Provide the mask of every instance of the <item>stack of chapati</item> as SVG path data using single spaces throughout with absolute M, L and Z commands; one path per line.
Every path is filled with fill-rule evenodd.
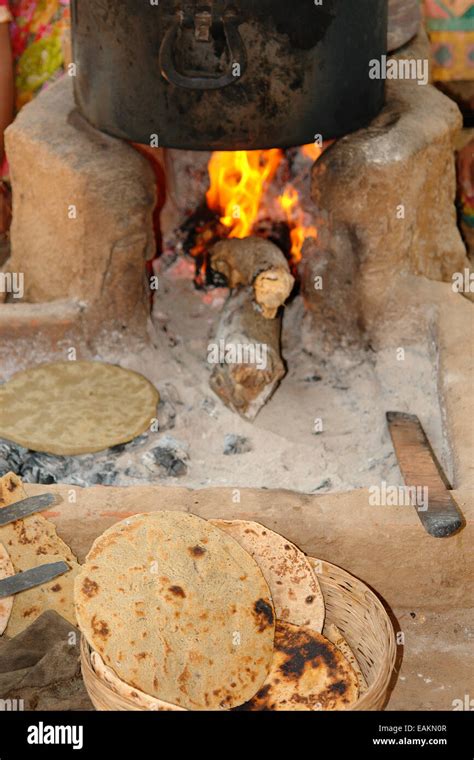
M 207 520 L 180 512 L 158 512 L 131 517 L 113 526 L 96 540 L 74 584 L 77 621 L 92 651 L 91 663 L 97 677 L 113 692 L 135 703 L 140 710 L 336 710 L 350 708 L 368 686 L 349 646 L 335 625 L 323 635 L 325 609 L 317 575 L 306 556 L 288 540 L 255 522 Z

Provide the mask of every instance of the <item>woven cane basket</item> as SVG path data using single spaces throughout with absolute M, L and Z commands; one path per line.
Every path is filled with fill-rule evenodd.
M 396 659 L 396 646 L 393 626 L 382 604 L 375 595 L 365 584 L 342 569 L 329 563 L 309 558 L 317 572 L 326 607 L 326 624 L 333 623 L 340 629 L 355 655 L 368 684 L 368 689 L 350 709 L 352 711 L 373 711 L 382 710 L 387 700 L 388 690 Z M 139 695 L 136 702 L 116 693 L 105 681 L 98 677 L 92 665 L 90 647 L 82 636 L 81 647 L 81 660 L 83 677 L 88 693 L 95 708 L 100 711 L 137 711 L 150 710 L 140 704 Z M 166 709 L 156 700 L 156 711 Z

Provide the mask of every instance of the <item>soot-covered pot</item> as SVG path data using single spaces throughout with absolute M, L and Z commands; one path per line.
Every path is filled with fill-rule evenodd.
M 74 57 L 78 66 L 75 87 L 77 105 L 92 125 L 113 135 L 148 144 L 154 134 L 162 146 L 193 149 L 251 149 L 299 145 L 313 141 L 316 133 L 327 139 L 340 136 L 367 124 L 381 109 L 384 99 L 384 82 L 368 78 L 369 61 L 387 52 L 387 0 L 292 0 L 209 0 L 203 3 L 186 0 L 161 0 L 157 3 L 132 0 L 72 0 Z

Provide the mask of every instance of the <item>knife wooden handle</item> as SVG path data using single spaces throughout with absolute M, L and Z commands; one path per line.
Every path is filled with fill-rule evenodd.
M 428 534 L 438 538 L 451 536 L 465 526 L 463 516 L 459 509 L 450 492 L 451 487 L 435 455 L 418 417 L 414 415 L 396 412 L 387 412 L 387 421 L 401 472 L 407 487 L 427 488 L 428 500 L 427 509 L 417 508 L 417 513 Z

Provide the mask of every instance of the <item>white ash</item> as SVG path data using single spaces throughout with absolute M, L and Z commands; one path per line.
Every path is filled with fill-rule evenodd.
M 213 337 L 227 290 L 197 291 L 192 282 L 194 266 L 181 257 L 171 269 L 160 272 L 160 287 L 155 300 L 153 346 L 118 349 L 113 334 L 94 356 L 82 351 L 78 358 L 108 361 L 141 372 L 155 384 L 163 399 L 157 414 L 162 430 L 123 448 L 122 452 L 106 452 L 77 463 L 64 473 L 60 466 L 52 474 L 62 482 L 90 485 L 98 481 L 123 485 L 157 483 L 194 488 L 209 486 L 280 488 L 309 493 L 349 490 L 381 484 L 403 485 L 384 416 L 388 410 L 417 413 L 449 478 L 450 469 L 437 390 L 437 357 L 430 340 L 420 333 L 420 343 L 406 347 L 405 362 L 397 361 L 395 348 L 377 351 L 324 350 L 314 333 L 305 331 L 301 298 L 296 298 L 286 310 L 283 322 L 283 353 L 289 371 L 278 390 L 253 423 L 239 417 L 224 406 L 208 387 L 210 368 L 206 360 L 208 343 Z M 169 428 L 187 458 L 177 457 L 187 470 L 164 455 L 161 447 L 152 465 L 149 454 Z M 229 433 L 251 440 L 253 450 L 234 456 L 225 455 L 223 442 Z M 27 366 L 68 357 L 65 353 L 47 354 L 32 346 Z M 8 367 L 0 366 L 4 379 L 26 364 L 24 351 L 14 362 L 10 355 Z M 30 477 L 37 477 L 32 465 Z M 322 431 L 315 423 L 322 420 Z
M 283 488 L 308 493 L 322 493 L 381 485 L 381 481 L 398 486 L 403 484 L 386 423 L 386 411 L 397 410 L 418 414 L 441 462 L 450 468 L 445 455 L 442 421 L 437 392 L 437 359 L 430 341 L 420 334 L 420 344 L 407 346 L 405 362 L 398 362 L 394 348 L 378 351 L 323 350 L 311 333 L 304 335 L 303 305 L 299 297 L 286 309 L 283 324 L 283 354 L 288 366 L 288 374 L 272 398 L 252 423 L 226 408 L 210 389 L 208 384 L 211 368 L 207 363 L 207 347 L 214 334 L 227 290 L 197 291 L 192 282 L 193 264 L 181 258 L 174 267 L 160 272 L 160 288 L 155 301 L 153 321 L 157 331 L 156 350 L 126 357 L 103 350 L 101 358 L 114 361 L 143 373 L 161 390 L 168 382 L 175 390 L 176 423 L 172 434 L 189 446 L 188 472 L 178 480 L 167 477 L 163 482 L 193 488 L 209 486 Z M 230 434 L 249 439 L 253 449 L 234 457 L 224 453 L 223 439 Z M 322 418 L 323 430 L 319 431 L 314 423 Z

